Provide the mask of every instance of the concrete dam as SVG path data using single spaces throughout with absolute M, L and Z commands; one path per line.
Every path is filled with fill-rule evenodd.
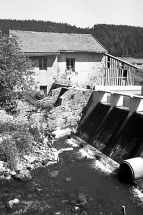
M 140 160 L 134 159 L 134 163 L 143 161 L 143 117 L 143 97 L 134 95 L 124 94 L 114 92 L 98 91 L 93 91 L 93 92 L 88 102 L 83 115 L 80 122 L 77 132 L 77 136 L 86 142 L 99 150 L 120 164 L 126 159 L 139 158 Z M 128 169 L 133 172 L 132 175 L 132 180 L 136 179 L 137 177 L 133 175 L 137 169 L 138 164 L 133 171 L 133 165 L 128 162 L 124 162 L 128 165 L 122 165 L 124 173 Z M 139 178 L 143 178 L 143 165 L 139 166 L 141 172 Z M 127 98 L 128 107 L 124 107 L 124 98 Z

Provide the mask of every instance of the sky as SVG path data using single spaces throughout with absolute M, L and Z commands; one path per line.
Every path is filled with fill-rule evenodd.
M 29 20 L 39 20 L 50 21 L 58 23 L 65 23 L 79 27 L 83 28 L 92 27 L 96 24 L 106 24 L 125 25 L 138 26 L 143 27 L 143 0 L 0 0 L 0 19 L 6 19 Z

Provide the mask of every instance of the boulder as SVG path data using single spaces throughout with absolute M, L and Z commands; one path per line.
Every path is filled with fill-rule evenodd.
M 75 213 L 80 211 L 80 207 L 78 206 L 74 206 L 72 209 L 73 212 Z
M 60 153 L 56 152 L 54 153 L 52 158 L 54 158 L 51 160 L 59 161 L 59 154 Z
M 33 164 L 28 164 L 26 165 L 26 169 L 30 171 L 30 170 L 34 169 L 35 163 L 38 161 L 34 161 Z
M 5 177 L 5 179 L 10 180 L 11 179 L 11 175 L 9 175 Z
M 42 161 L 42 165 L 45 166 L 48 164 L 49 160 L 50 159 L 45 159 Z
M 4 161 L 0 161 L 0 172 L 6 171 L 5 170 Z
M 4 176 L 7 177 L 10 175 L 10 171 L 5 170 L 4 172 Z
M 15 171 L 11 171 L 10 173 L 12 177 L 13 176 L 17 174 Z
M 20 171 L 20 173 L 13 176 L 14 178 L 22 181 L 29 180 L 32 178 L 31 174 L 29 170 L 24 170 Z
M 5 207 L 9 209 L 12 209 L 15 204 L 19 204 L 20 202 L 20 200 L 16 198 L 13 200 L 9 200 L 11 201 L 6 202 Z
M 55 135 L 55 138 L 60 138 L 64 136 L 72 134 L 71 133 L 71 129 L 67 129 L 61 130 L 59 129 L 51 133 Z
M 33 163 L 35 160 L 36 159 L 35 156 L 24 155 L 23 158 L 29 163 Z

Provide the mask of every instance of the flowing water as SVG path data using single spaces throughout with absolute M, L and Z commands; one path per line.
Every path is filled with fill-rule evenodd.
M 88 143 L 89 143 L 98 149 L 102 151 L 103 151 L 105 147 L 109 148 L 113 139 L 115 138 L 122 126 L 124 122 L 128 115 L 129 111 L 124 110 L 114 107 L 109 113 L 106 118 L 99 130 L 95 131 L 95 132 L 89 139 Z M 115 145 L 111 146 L 114 147 L 114 146 Z
M 0 182 L 0 215 L 13 215 L 17 214 L 32 215 L 80 215 L 78 214 L 87 215 L 122 215 L 121 207 L 125 205 L 127 215 L 143 215 L 143 204 L 139 196 L 139 189 L 134 189 L 131 185 L 125 184 L 119 181 L 114 174 L 113 174 L 98 160 L 93 157 L 88 156 L 84 151 L 84 148 L 75 147 L 76 145 L 72 146 L 73 150 L 71 150 L 71 145 L 65 143 L 65 139 L 62 139 L 54 143 L 56 149 L 66 148 L 70 148 L 70 150 L 64 151 L 60 154 L 59 162 L 46 167 L 42 167 L 32 171 L 32 180 L 23 182 L 13 180 Z M 6 207 L 7 201 L 15 198 L 20 199 L 20 203 L 14 206 L 12 210 Z
M 93 136 L 97 129 L 100 125 L 102 121 L 107 114 L 110 108 L 110 106 L 109 105 L 105 105 L 100 103 L 98 103 L 90 114 L 81 127 L 78 132 L 78 136 L 82 139 L 83 139 L 88 142 L 89 139 Z
M 106 152 L 104 152 L 104 153 L 109 155 L 110 157 L 118 162 L 120 162 L 125 159 L 135 157 L 136 154 L 142 145 L 143 141 L 143 115 L 136 113 L 134 113 L 128 120 L 122 132 L 113 140 L 114 142 L 114 147 L 112 147 L 112 142 L 109 148 L 108 146 L 108 148 Z
M 143 114 L 134 113 L 129 117 L 129 111 L 125 109 L 121 109 L 116 107 L 109 109 L 108 105 L 98 103 L 90 114 L 85 121 L 77 133 L 78 138 L 79 137 L 96 148 L 101 151 L 108 156 L 119 163 L 126 159 L 132 158 L 136 156 L 136 154 L 140 154 L 142 150 L 143 136 Z

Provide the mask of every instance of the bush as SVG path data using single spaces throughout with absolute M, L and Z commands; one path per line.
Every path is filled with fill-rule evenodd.
M 41 133 L 37 127 L 32 125 L 29 125 L 29 132 L 33 137 L 35 142 L 41 142 Z
M 22 157 L 24 154 L 28 154 L 32 152 L 32 143 L 34 142 L 34 138 L 30 134 L 29 132 L 23 129 L 24 130 L 19 130 L 15 131 L 12 135 L 12 139 L 11 137 L 12 142 L 14 142 L 17 150 L 18 150 L 18 152 Z
M 18 151 L 15 144 L 11 139 L 7 138 L 5 139 L 4 139 L 2 143 L 0 145 L 0 153 L 4 158 L 5 156 L 5 160 L 3 161 L 7 161 L 8 164 L 11 169 L 16 169 L 18 160 L 19 160 L 19 156 Z
M 13 122 L 13 116 L 7 114 L 4 110 L 0 110 L 0 134 L 9 132 L 15 130 L 15 126 Z
M 45 97 L 44 93 L 43 95 L 40 91 L 25 91 L 24 95 L 23 96 L 24 100 L 28 103 L 34 105 L 35 105 L 36 101 L 39 100 L 43 99 Z
M 16 108 L 17 106 L 15 98 L 12 94 L 12 93 L 7 94 L 1 93 L 0 94 L 0 107 L 6 111 L 7 113 L 11 114 L 15 114 L 16 112 Z
M 28 124 L 24 124 L 24 123 L 12 120 L 7 120 L 6 118 L 6 121 L 0 121 L 0 134 L 8 134 L 10 135 L 14 133 L 12 132 L 19 131 L 17 130 L 22 131 L 23 129 L 25 130 L 29 129 L 30 125 Z
M 33 143 L 41 141 L 41 136 L 40 132 L 37 127 L 32 125 L 29 123 L 25 123 L 14 121 L 10 120 L 12 121 L 4 122 L 0 122 L 0 133 L 2 137 L 2 141 L 0 143 L 0 159 L 8 162 L 10 168 L 15 169 L 16 169 L 18 161 L 23 157 L 23 155 L 32 153 L 33 151 Z

